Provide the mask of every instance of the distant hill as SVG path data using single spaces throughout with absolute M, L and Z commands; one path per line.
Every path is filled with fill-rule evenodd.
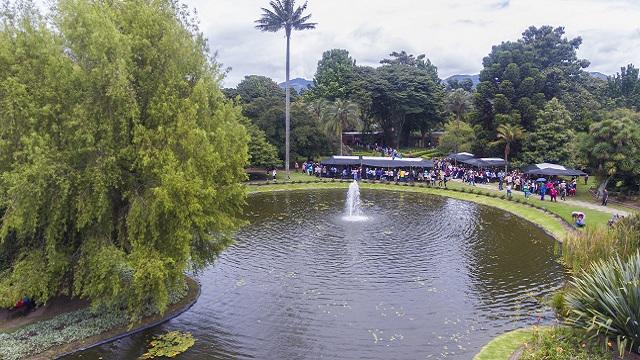
M 307 80 L 303 78 L 296 78 L 289 81 L 290 87 L 294 89 L 299 93 L 303 90 L 307 90 L 309 87 L 313 85 L 313 81 Z M 279 84 L 279 86 L 284 89 L 287 82 L 283 82 Z
M 608 78 L 608 75 L 598 72 L 589 72 L 589 74 L 593 77 L 601 80 L 605 80 L 605 82 Z

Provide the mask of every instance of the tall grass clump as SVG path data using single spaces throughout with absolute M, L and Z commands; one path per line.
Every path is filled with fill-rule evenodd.
M 566 295 L 565 300 L 569 311 L 566 320 L 569 325 L 584 330 L 594 338 L 603 339 L 606 343 L 610 340 L 616 340 L 620 354 L 627 350 L 640 353 L 640 252 L 636 252 L 625 261 L 619 257 L 607 260 L 600 260 L 591 264 L 588 270 L 584 270 L 571 281 L 571 289 Z
M 607 259 L 618 256 L 625 259 L 636 253 L 640 247 L 640 215 L 633 215 L 619 221 L 611 227 L 588 227 L 583 231 L 574 232 L 567 235 L 563 244 L 563 259 L 566 265 L 576 271 L 586 268 L 591 264 L 599 260 Z

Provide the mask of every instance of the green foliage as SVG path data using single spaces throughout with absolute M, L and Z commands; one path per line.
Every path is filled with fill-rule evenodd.
M 549 329 L 545 328 L 534 328 L 529 339 L 525 344 L 522 355 L 519 359 L 526 360 L 538 360 L 542 359 L 549 360 L 611 360 L 612 354 L 601 347 L 586 339 L 586 334 L 582 331 L 565 327 L 554 327 Z
M 280 99 L 284 99 L 284 92 L 276 82 L 266 76 L 250 75 L 244 78 L 237 86 L 233 95 L 239 96 L 242 102 L 246 103 L 258 98 L 269 98 L 274 97 Z
M 172 331 L 156 337 L 150 342 L 150 346 L 149 351 L 142 355 L 140 359 L 151 359 L 159 357 L 164 357 L 173 358 L 180 354 L 185 352 L 195 344 L 195 340 L 191 333 L 187 333 L 176 331 Z
M 440 83 L 433 80 L 433 74 L 429 69 L 419 66 L 413 66 L 398 62 L 393 62 L 375 69 L 370 72 L 362 72 L 368 77 L 361 84 L 366 90 L 371 105 L 370 112 L 377 124 L 385 133 L 385 139 L 387 143 L 397 145 L 401 143 L 401 137 L 408 134 L 407 130 L 413 128 L 420 129 L 424 133 L 440 121 L 444 105 L 444 92 L 443 87 Z
M 588 61 L 577 58 L 576 52 L 582 42 L 581 38 L 567 39 L 564 35 L 564 28 L 545 26 L 538 28 L 532 26 L 522 33 L 522 38 L 514 42 L 508 41 L 493 47 L 491 53 L 483 59 L 484 67 L 480 74 L 480 82 L 477 86 L 474 100 L 478 114 L 475 124 L 481 126 L 484 130 L 479 136 L 474 150 L 478 155 L 486 152 L 485 144 L 495 138 L 495 134 L 498 124 L 496 115 L 505 114 L 519 119 L 519 124 L 527 131 L 535 130 L 539 111 L 543 109 L 546 101 L 556 97 L 568 107 L 571 114 L 575 119 L 583 119 L 583 111 L 599 108 L 598 100 L 589 92 L 591 78 L 581 69 L 588 66 Z M 579 96 L 581 101 L 572 101 Z
M 169 293 L 179 285 L 183 272 L 190 267 L 201 268 L 229 243 L 229 233 L 239 225 L 245 191 L 242 185 L 247 157 L 247 131 L 241 123 L 240 109 L 224 98 L 219 87 L 221 76 L 216 62 L 209 56 L 206 42 L 187 12 L 173 1 L 90 2 L 74 0 L 59 0 L 54 8 L 51 27 L 27 4 L 20 3 L 0 14 L 0 48 L 2 52 L 0 71 L 0 91 L 3 110 L 0 114 L 0 209 L 5 209 L 0 228 L 0 242 L 13 241 L 16 248 L 2 261 L 9 264 L 0 280 L 0 306 L 10 306 L 25 295 L 42 304 L 59 293 L 78 295 L 99 304 L 112 305 L 126 299 L 131 319 L 138 319 L 146 305 L 163 312 L 169 301 Z
M 607 228 L 603 226 L 597 227 L 587 227 L 584 231 L 568 233 L 563 243 L 563 259 L 565 264 L 576 271 L 586 268 L 595 262 L 618 256 L 625 259 L 636 253 L 640 248 L 640 215 L 632 215 L 619 221 L 611 228 Z
M 339 152 L 342 156 L 342 136 L 343 130 L 352 129 L 356 127 L 359 123 L 359 109 L 356 104 L 345 100 L 339 99 L 327 107 L 323 119 L 326 131 L 330 134 L 336 136 L 340 141 L 340 148 Z
M 631 64 L 629 64 L 625 67 L 622 67 L 620 73 L 616 73 L 616 75 L 608 78 L 606 92 L 609 98 L 611 98 L 616 106 L 631 108 L 640 111 L 640 71 Z
M 545 162 L 561 164 L 570 164 L 573 158 L 571 145 L 575 137 L 574 133 L 570 127 L 571 119 L 570 114 L 557 98 L 555 98 L 545 104 L 544 109 L 540 111 L 528 136 L 525 142 L 524 149 L 522 156 L 524 162 L 532 164 Z
M 588 135 L 583 137 L 580 149 L 580 153 L 587 155 L 585 160 L 595 172 L 602 181 L 601 186 L 605 187 L 611 178 L 621 179 L 632 186 L 636 191 L 639 187 L 638 178 L 640 174 L 640 152 L 630 150 L 640 148 L 640 113 L 625 109 L 618 109 L 613 111 L 600 114 L 601 119 L 591 125 Z
M 254 124 L 247 120 L 244 125 L 247 130 L 249 137 L 248 149 L 250 160 L 250 165 L 254 167 L 260 167 L 265 168 L 278 167 L 282 165 L 282 161 L 278 157 L 278 152 L 275 146 L 268 142 L 265 133 Z
M 130 321 L 125 311 L 104 307 L 98 307 L 95 309 L 87 308 L 58 315 L 51 319 L 30 324 L 10 333 L 0 333 L 0 359 L 7 360 L 14 360 L 23 359 L 42 352 L 55 346 L 63 345 L 88 338 L 119 327 L 125 327 Z M 169 296 L 169 304 L 175 304 L 184 298 L 189 289 L 183 281 L 182 285 L 173 290 Z M 143 317 L 152 315 L 156 312 L 146 305 L 143 310 Z
M 588 270 L 584 270 L 570 282 L 572 289 L 566 296 L 566 301 L 570 310 L 566 320 L 568 324 L 585 331 L 594 337 L 601 336 L 606 342 L 610 339 L 615 340 L 621 353 L 626 350 L 640 352 L 640 290 L 640 251 L 623 261 L 620 257 L 594 262 Z
M 313 86 L 305 95 L 315 99 L 325 99 L 329 101 L 334 101 L 337 99 L 347 99 L 350 94 L 349 82 L 352 80 L 355 62 L 349 55 L 349 51 L 342 49 L 333 49 L 324 52 L 321 59 L 318 63 Z
M 444 133 L 440 139 L 439 148 L 438 148 L 441 153 L 448 154 L 454 152 L 466 152 L 470 151 L 473 142 L 475 138 L 475 133 L 473 128 L 467 123 L 462 121 L 453 120 L 446 123 L 444 127 Z

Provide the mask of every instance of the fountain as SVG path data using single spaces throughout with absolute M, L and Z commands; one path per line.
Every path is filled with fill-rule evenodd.
M 343 216 L 343 220 L 353 222 L 364 221 L 368 218 L 362 214 L 361 206 L 360 201 L 360 192 L 358 183 L 355 179 L 350 185 L 348 190 L 345 207 L 345 215 Z

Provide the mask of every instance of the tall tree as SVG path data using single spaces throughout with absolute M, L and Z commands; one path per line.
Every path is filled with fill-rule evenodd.
M 466 91 L 460 88 L 459 88 L 447 94 L 446 103 L 447 110 L 451 111 L 455 116 L 455 122 L 457 127 L 459 128 L 460 123 L 464 114 L 472 107 L 471 99 L 471 95 Z M 457 145 L 454 152 L 459 153 Z
M 599 195 L 607 187 L 611 180 L 616 178 L 628 184 L 634 191 L 638 191 L 640 184 L 638 180 L 640 176 L 640 154 L 637 150 L 640 146 L 640 113 L 627 109 L 617 109 L 612 111 L 601 114 L 600 119 L 592 124 L 586 137 L 582 143 L 580 152 L 587 155 L 588 164 L 595 172 L 600 181 L 598 188 Z
M 262 8 L 263 13 L 261 18 L 256 21 L 256 28 L 262 31 L 269 32 L 277 32 L 281 30 L 285 30 L 286 42 L 286 76 L 285 89 L 286 93 L 285 106 L 285 172 L 288 180 L 290 177 L 289 169 L 290 165 L 290 85 L 290 42 L 292 31 L 310 30 L 315 28 L 316 23 L 307 22 L 311 18 L 311 14 L 305 15 L 304 13 L 307 7 L 307 1 L 301 6 L 295 7 L 295 0 L 274 0 L 270 2 L 271 9 Z
M 640 111 L 640 71 L 631 64 L 630 64 L 625 67 L 622 67 L 620 72 L 613 76 L 608 78 L 607 94 L 617 106 L 631 108 Z
M 573 158 L 572 153 L 575 135 L 570 126 L 571 122 L 571 116 L 569 112 L 557 98 L 554 98 L 545 105 L 543 109 L 539 113 L 534 125 L 525 142 L 522 159 L 529 164 L 549 162 L 564 165 L 572 165 Z
M 327 107 L 324 120 L 327 131 L 336 135 L 340 140 L 340 148 L 339 152 L 342 156 L 344 147 L 342 139 L 344 129 L 353 128 L 358 125 L 359 115 L 359 108 L 356 104 L 347 100 L 338 99 Z
M 318 63 L 313 86 L 305 95 L 315 98 L 323 98 L 329 101 L 333 101 L 337 99 L 347 99 L 349 95 L 349 83 L 352 79 L 355 62 L 349 55 L 349 51 L 342 49 L 333 49 L 324 52 L 321 59 Z
M 515 124 L 500 124 L 497 129 L 497 143 L 504 144 L 505 173 L 509 172 L 508 171 L 508 162 L 512 144 L 524 138 L 524 129 L 519 125 Z
M 485 145 L 495 138 L 497 127 L 496 115 L 503 114 L 520 119 L 520 124 L 527 132 L 532 130 L 540 110 L 544 108 L 546 102 L 554 97 L 561 101 L 569 110 L 574 120 L 578 119 L 584 107 L 597 108 L 597 104 L 592 104 L 592 100 L 577 102 L 570 101 L 585 88 L 582 69 L 588 66 L 590 62 L 578 58 L 576 52 L 582 41 L 580 37 L 569 39 L 565 37 L 564 27 L 543 26 L 538 28 L 532 26 L 525 30 L 517 41 L 507 41 L 493 47 L 490 54 L 483 59 L 483 69 L 480 74 L 480 82 L 477 86 L 474 100 L 478 114 L 475 124 L 480 125 L 483 130 L 479 134 L 476 149 L 479 153 L 485 152 Z M 583 98 L 587 99 L 587 92 Z
M 98 304 L 123 306 L 135 320 L 147 309 L 166 310 L 170 294 L 184 285 L 184 271 L 202 268 L 230 243 L 230 232 L 239 225 L 245 196 L 244 169 L 248 157 L 246 128 L 242 127 L 240 110 L 220 92 L 221 73 L 209 53 L 206 41 L 184 9 L 171 0 L 125 2 L 60 0 L 53 9 L 51 25 L 31 9 L 19 8 L 0 13 L 0 98 L 1 104 L 0 119 L 0 210 L 0 246 L 12 242 L 13 251 L 0 251 L 0 307 L 8 307 L 26 295 L 41 304 L 60 294 L 80 296 Z
M 450 153 L 456 151 L 467 152 L 471 150 L 471 147 L 475 139 L 475 130 L 471 125 L 463 121 L 459 122 L 451 120 L 444 125 L 444 133 L 440 139 L 438 147 L 442 153 Z

